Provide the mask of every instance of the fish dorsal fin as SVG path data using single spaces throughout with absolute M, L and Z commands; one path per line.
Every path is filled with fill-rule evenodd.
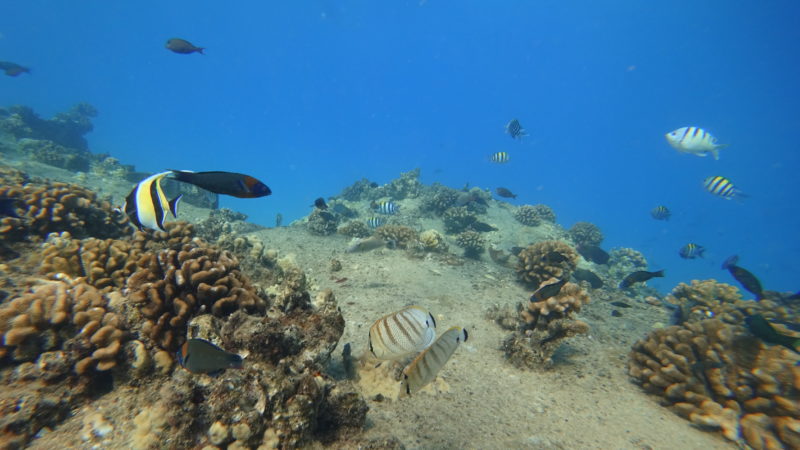
M 183 194 L 179 194 L 178 196 L 172 199 L 169 203 L 169 208 L 174 218 L 177 218 L 178 208 L 179 203 L 182 198 Z

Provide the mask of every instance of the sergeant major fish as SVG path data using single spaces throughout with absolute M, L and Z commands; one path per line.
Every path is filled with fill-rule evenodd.
M 395 202 L 389 201 L 382 201 L 378 202 L 373 202 L 371 206 L 377 212 L 381 214 L 389 215 L 393 215 L 399 211 L 399 206 L 394 203 Z
M 722 176 L 710 176 L 705 179 L 703 183 L 704 186 L 707 191 L 712 194 L 729 200 L 732 199 L 740 199 L 747 196 L 742 192 L 728 179 Z
M 509 162 L 510 158 L 509 154 L 507 152 L 501 151 L 500 152 L 496 152 L 491 155 L 490 156 L 490 161 L 494 163 L 503 164 Z
M 686 259 L 695 259 L 699 257 L 703 257 L 703 255 L 705 248 L 698 244 L 692 243 L 688 243 L 682 247 L 679 251 L 679 257 Z
M 396 360 L 421 351 L 428 347 L 436 337 L 435 320 L 428 311 L 418 306 L 410 306 L 398 311 L 387 315 L 379 319 L 370 327 L 368 344 L 369 350 L 378 360 Z
M 678 151 L 704 157 L 709 154 L 712 154 L 715 160 L 719 160 L 719 150 L 728 145 L 717 144 L 717 139 L 708 132 L 698 127 L 682 127 L 666 134 L 665 136 L 669 144 Z
M 368 227 L 373 229 L 381 226 L 385 224 L 386 220 L 385 219 L 381 217 L 377 217 L 373 216 L 374 217 L 369 217 L 366 221 Z
M 468 334 L 465 328 L 454 326 L 445 331 L 433 344 L 420 354 L 407 366 L 403 369 L 403 379 L 401 385 L 401 392 L 410 395 L 416 393 L 423 387 L 435 379 L 436 376 L 455 351 L 459 344 L 468 340 Z
M 173 217 L 177 218 L 178 203 L 183 195 L 179 195 L 172 200 L 168 201 L 160 184 L 161 180 L 172 172 L 162 172 L 146 178 L 138 183 L 132 190 L 126 198 L 122 209 L 128 216 L 132 224 L 141 231 L 145 228 L 156 230 L 165 231 L 164 224 L 166 211 L 170 211 Z
M 650 213 L 653 218 L 657 220 L 668 220 L 671 216 L 671 212 L 666 206 L 660 205 L 654 208 Z

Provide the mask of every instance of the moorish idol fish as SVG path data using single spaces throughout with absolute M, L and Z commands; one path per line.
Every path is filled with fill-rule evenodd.
M 436 375 L 449 359 L 461 342 L 465 342 L 468 338 L 467 330 L 461 327 L 455 326 L 449 329 L 430 346 L 421 353 L 407 366 L 403 369 L 403 378 L 401 386 L 401 392 L 410 395 L 417 392 L 423 387 L 435 379 Z
M 436 336 L 434 318 L 428 311 L 418 306 L 410 306 L 399 311 L 387 315 L 377 320 L 370 328 L 368 344 L 369 350 L 377 359 L 386 360 L 396 360 L 420 351 L 429 346 Z
M 148 177 L 137 184 L 126 198 L 122 208 L 132 222 L 140 231 L 144 228 L 165 231 L 164 221 L 168 209 L 176 219 L 178 204 L 182 195 L 178 195 L 174 200 L 168 201 L 160 184 L 161 180 L 172 172 L 163 172 Z
M 269 187 L 257 179 L 251 176 L 239 173 L 218 171 L 198 172 L 179 170 L 172 170 L 171 172 L 176 180 L 188 183 L 214 193 L 233 196 L 239 198 L 256 198 L 270 195 L 272 193 Z
M 228 368 L 242 368 L 243 359 L 240 355 L 226 351 L 208 341 L 202 339 L 194 338 L 186 341 L 178 352 L 177 357 L 180 365 L 193 373 L 205 373 L 213 376 L 218 374 Z

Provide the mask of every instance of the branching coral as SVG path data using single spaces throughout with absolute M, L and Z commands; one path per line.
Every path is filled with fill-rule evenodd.
M 384 225 L 375 229 L 374 235 L 380 238 L 386 242 L 391 246 L 395 246 L 396 248 L 407 249 L 416 245 L 419 238 L 418 233 L 413 229 L 409 227 L 397 225 Z
M 796 353 L 779 346 L 767 347 L 740 326 L 728 324 L 721 320 L 711 319 L 655 330 L 644 339 L 634 344 L 629 361 L 629 375 L 647 391 L 663 398 L 663 402 L 677 413 L 700 427 L 718 430 L 729 440 L 739 441 L 741 434 L 749 445 L 755 448 L 773 448 L 768 445 L 781 443 L 794 448 L 800 441 L 800 369 L 797 365 L 800 358 Z
M 453 189 L 442 186 L 435 186 L 432 195 L 430 194 L 424 201 L 422 207 L 423 210 L 430 211 L 437 215 L 441 215 L 450 207 L 454 206 L 459 196 L 459 192 Z
M 441 252 L 442 253 L 447 252 L 448 248 L 443 236 L 437 230 L 431 229 L 421 233 L 419 238 L 423 251 Z
M 485 251 L 486 240 L 478 232 L 472 231 L 466 231 L 456 235 L 456 244 L 460 247 L 464 249 L 464 256 L 472 258 L 479 258 L 481 253 Z
M 367 224 L 362 221 L 358 220 L 352 220 L 338 228 L 338 233 L 347 236 L 360 238 L 369 236 L 371 233 L 369 228 Z
M 423 187 L 419 180 L 420 172 L 420 168 L 415 169 L 407 172 L 401 173 L 400 177 L 391 181 L 385 188 L 384 195 L 397 200 L 401 200 L 407 198 L 413 198 L 418 197 Z
M 329 235 L 336 232 L 338 224 L 338 218 L 332 213 L 319 209 L 315 209 L 308 217 L 308 230 L 313 233 L 319 235 Z
M 544 241 L 531 245 L 521 251 L 518 256 L 517 272 L 519 279 L 530 286 L 536 287 L 549 278 L 568 279 L 572 271 L 577 267 L 579 256 L 577 252 L 564 242 L 558 241 Z
M 475 214 L 471 213 L 466 206 L 461 206 L 457 207 L 450 207 L 443 213 L 442 218 L 444 225 L 445 232 L 455 234 L 468 230 L 470 225 L 476 222 L 477 218 Z
M 604 237 L 599 227 L 596 225 L 589 222 L 577 222 L 568 230 L 568 234 L 571 240 L 578 246 L 583 246 L 598 245 L 603 241 Z
M 524 225 L 531 226 L 538 226 L 542 221 L 555 223 L 556 218 L 555 214 L 551 208 L 542 204 L 538 204 L 536 205 L 523 205 L 517 208 L 514 212 L 514 216 L 516 220 Z

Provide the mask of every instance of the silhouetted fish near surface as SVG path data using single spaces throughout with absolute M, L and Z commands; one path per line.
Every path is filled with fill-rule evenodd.
M 580 255 L 584 257 L 588 261 L 593 262 L 597 264 L 607 264 L 610 258 L 609 254 L 598 246 L 594 245 L 579 245 L 576 249 Z
M 20 218 L 16 211 L 16 204 L 17 200 L 13 198 L 0 198 L 0 216 L 5 217 Z
M 180 170 L 172 170 L 171 172 L 176 180 L 191 184 L 214 193 L 233 196 L 239 198 L 256 198 L 270 195 L 272 193 L 269 187 L 257 179 L 251 176 L 238 173 L 219 171 L 196 172 Z
M 313 206 L 319 209 L 323 209 L 324 210 L 328 208 L 328 206 L 325 201 L 324 198 L 320 197 L 315 200 Z
M 193 338 L 186 341 L 178 352 L 178 361 L 180 365 L 193 373 L 204 373 L 214 376 L 229 368 L 242 368 L 243 359 L 240 355 L 226 351 L 208 341 L 201 339 Z
M 593 272 L 589 270 L 583 269 L 578 268 L 573 271 L 571 275 L 578 281 L 586 281 L 590 284 L 592 289 L 596 289 L 602 287 L 604 283 L 600 277 Z
M 197 52 L 197 53 L 204 54 L 205 48 L 201 47 L 197 47 L 188 41 L 180 38 L 171 38 L 166 42 L 165 47 L 175 53 L 182 54 L 189 54 Z
M 653 218 L 657 220 L 668 220 L 671 216 L 671 212 L 666 206 L 660 205 L 653 209 L 650 213 Z
M 522 137 L 527 135 L 524 128 L 521 125 L 518 119 L 515 118 L 508 122 L 506 126 L 506 132 L 511 138 L 516 139 L 521 139 Z
M 645 282 L 653 278 L 658 277 L 664 277 L 664 269 L 659 271 L 652 272 L 646 271 L 636 271 L 628 275 L 620 282 L 619 287 L 622 289 L 627 288 L 636 283 Z
M 793 351 L 800 353 L 798 347 L 800 344 L 800 338 L 798 338 L 782 334 L 775 330 L 771 323 L 765 319 L 762 315 L 757 314 L 745 317 L 745 322 L 748 329 L 752 334 L 768 343 L 781 345 Z
M 735 255 L 725 260 L 722 265 L 722 269 L 727 270 L 742 286 L 742 287 L 756 296 L 756 300 L 760 301 L 763 297 L 763 289 L 761 284 L 757 277 L 747 270 L 737 265 L 738 261 L 738 255 Z
M 744 193 L 735 186 L 731 181 L 724 177 L 720 176 L 710 176 L 705 179 L 703 183 L 704 186 L 707 191 L 712 194 L 729 200 L 732 199 L 741 199 L 747 197 Z
M 132 224 L 141 231 L 145 228 L 156 230 L 166 231 L 163 225 L 168 210 L 172 213 L 173 217 L 177 218 L 177 208 L 182 195 L 179 195 L 170 201 L 167 200 L 160 183 L 162 179 L 172 172 L 162 172 L 151 176 L 139 182 L 132 190 L 126 198 L 122 209 L 128 216 Z
M 503 198 L 512 198 L 514 199 L 518 196 L 508 189 L 503 187 L 497 187 L 495 193 L 499 196 Z
M 15 77 L 23 73 L 30 73 L 30 69 L 28 68 L 12 62 L 0 61 L 0 70 L 4 71 L 5 74 L 12 77 Z
M 686 259 L 695 259 L 699 257 L 703 257 L 703 254 L 705 250 L 703 246 L 693 243 L 689 243 L 682 247 L 679 251 L 679 257 Z
M 540 286 L 531 296 L 530 299 L 531 302 L 539 301 L 543 301 L 554 296 L 558 295 L 562 287 L 566 284 L 567 280 L 563 278 L 562 280 L 558 280 L 551 283 Z

